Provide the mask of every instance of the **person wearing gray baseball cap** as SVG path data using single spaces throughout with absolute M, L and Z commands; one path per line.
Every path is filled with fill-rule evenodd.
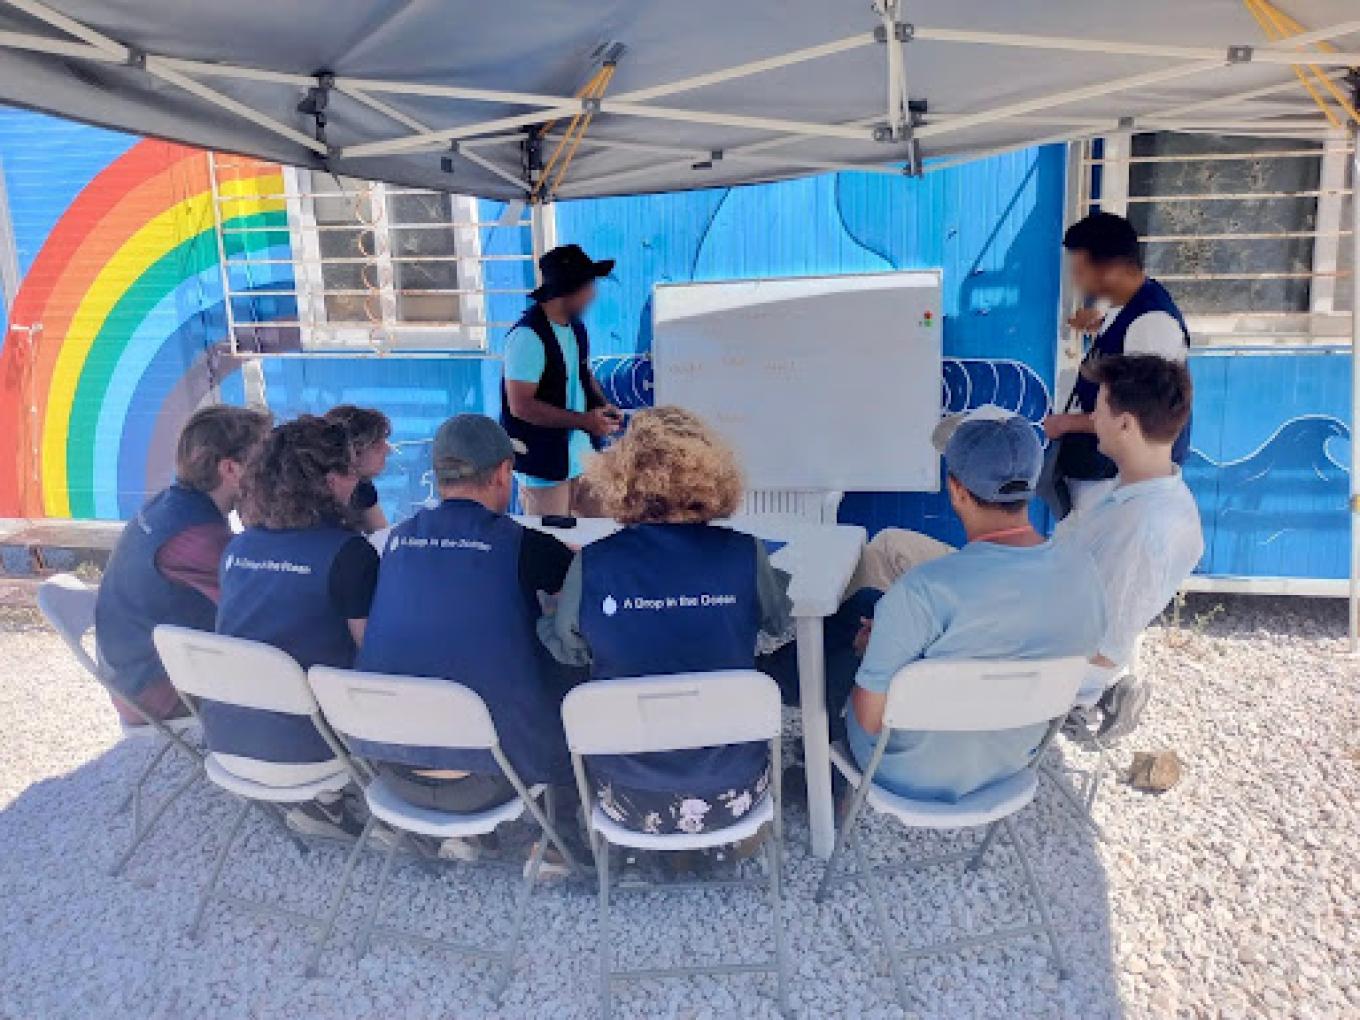
M 995 408 L 984 408 L 942 422 L 933 439 L 943 456 L 949 502 L 967 534 L 967 543 L 959 549 L 913 567 L 879 595 L 873 591 L 857 592 L 844 609 L 865 614 L 855 648 L 864 655 L 854 676 L 846 718 L 847 743 L 862 768 L 866 766 L 879 735 L 888 687 L 899 669 L 919 659 L 1024 659 L 1091 654 L 1106 626 L 1101 584 L 1089 553 L 1043 540 L 1029 521 L 1028 510 L 1042 464 L 1042 448 L 1035 428 L 1027 419 Z M 875 781 L 902 796 L 951 802 L 1016 773 L 1028 763 L 1045 730 L 1043 725 L 976 734 L 894 731 Z
M 560 699 L 580 677 L 554 661 L 541 646 L 534 631 L 541 612 L 539 593 L 559 593 L 574 554 L 556 538 L 524 527 L 506 515 L 512 493 L 512 463 L 518 447 L 499 423 L 481 414 L 459 414 L 441 424 L 432 443 L 432 465 L 441 501 L 394 527 L 386 540 L 366 636 L 355 668 L 368 671 L 451 679 L 476 691 L 487 704 L 506 756 L 524 782 L 571 786 L 572 778 L 560 716 Z M 379 763 L 379 774 L 397 793 L 419 806 L 458 812 L 482 811 L 518 796 L 487 751 L 441 752 L 425 761 L 404 754 L 400 761 Z M 466 859 L 477 847 L 458 841 L 447 853 Z

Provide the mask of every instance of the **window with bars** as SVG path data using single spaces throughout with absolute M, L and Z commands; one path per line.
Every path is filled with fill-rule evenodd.
M 509 317 L 522 306 L 531 283 L 527 219 L 511 211 L 481 223 L 477 198 L 339 177 L 320 170 L 283 167 L 281 194 L 250 194 L 251 207 L 269 210 L 268 221 L 241 217 L 231 157 L 212 155 L 211 160 L 226 312 L 234 353 L 256 354 L 486 351 L 490 331 L 510 325 Z M 498 232 L 490 255 L 482 250 L 493 230 Z M 492 309 L 502 321 L 490 322 Z
M 1168 286 L 1185 314 L 1197 343 L 1264 341 L 1304 342 L 1348 337 L 1351 301 L 1349 144 L 1341 137 L 1324 141 L 1159 132 L 1110 137 L 1085 145 L 1080 206 L 1126 214 L 1144 241 L 1148 272 Z

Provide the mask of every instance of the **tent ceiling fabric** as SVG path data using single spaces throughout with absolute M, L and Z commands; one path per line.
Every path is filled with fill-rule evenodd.
M 559 96 L 558 132 L 581 105 L 573 96 L 597 70 L 600 46 L 616 42 L 625 48 L 603 101 L 563 180 L 560 197 L 656 192 L 774 180 L 852 164 L 874 172 L 897 172 L 914 150 L 905 137 L 874 141 L 873 129 L 888 124 L 891 94 L 926 103 L 914 140 L 926 161 L 966 158 L 1005 147 L 1114 130 L 1125 117 L 1142 126 L 1321 136 L 1327 123 L 1281 56 L 1288 42 L 1271 43 L 1241 0 L 1019 0 L 981 5 L 945 0 L 903 0 L 897 19 L 915 29 L 909 41 L 886 43 L 872 39 L 883 21 L 868 2 L 689 0 L 685 3 L 639 3 L 634 0 L 560 0 L 491 4 L 476 0 L 335 0 L 311 5 L 255 0 L 210 5 L 170 0 L 0 0 L 0 101 L 105 126 L 305 166 L 324 166 L 347 175 L 508 199 L 526 197 L 524 123 Z M 1287 12 L 1342 53 L 1312 56 L 1339 79 L 1360 47 L 1360 9 L 1355 0 L 1293 0 Z M 658 96 L 628 94 L 809 48 L 826 46 L 827 55 Z M 325 145 L 315 145 L 315 119 L 297 108 L 322 70 L 336 76 L 327 97 Z M 423 130 L 471 129 L 452 150 L 447 136 L 402 149 L 383 146 Z M 451 88 L 517 94 L 488 100 L 448 96 Z M 950 31 L 998 34 L 996 42 L 944 40 Z M 891 52 L 899 53 L 903 87 L 893 91 L 889 69 Z M 1250 60 L 1229 62 L 1233 46 L 1253 46 Z M 1156 52 L 1116 52 L 1142 43 Z

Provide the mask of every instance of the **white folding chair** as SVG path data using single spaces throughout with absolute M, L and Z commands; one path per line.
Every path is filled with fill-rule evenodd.
M 133 815 L 133 836 L 129 845 L 119 856 L 110 870 L 114 876 L 120 873 L 169 807 L 202 776 L 202 752 L 184 737 L 198 723 L 192 715 L 162 721 L 150 716 L 111 684 L 95 658 L 85 646 L 85 638 L 93 631 L 98 588 L 86 584 L 72 574 L 58 574 L 43 581 L 38 587 L 37 604 L 44 617 L 62 639 L 79 662 L 119 705 L 143 721 L 139 726 L 120 719 L 121 734 L 125 739 L 155 743 L 156 749 L 141 770 L 119 808 L 120 812 L 131 806 Z M 159 802 L 148 818 L 143 816 L 143 791 L 154 770 L 172 749 L 183 753 L 191 762 L 190 774 Z
M 787 1016 L 787 962 L 783 928 L 781 883 L 782 839 L 780 776 L 782 709 L 778 687 L 770 677 L 753 671 L 726 671 L 593 682 L 574 688 L 563 701 L 563 720 L 581 800 L 587 811 L 599 890 L 600 991 L 603 1016 L 610 1015 L 612 983 L 619 980 L 711 974 L 773 973 L 776 977 L 779 1008 Z M 660 969 L 613 970 L 611 960 L 609 847 L 613 845 L 656 851 L 691 850 L 731 844 L 755 836 L 766 823 L 773 828 L 765 847 L 775 958 L 756 963 L 735 963 Z M 594 799 L 582 758 L 594 755 L 627 755 L 751 742 L 769 741 L 772 779 L 769 792 L 734 825 L 705 833 L 652 835 L 635 832 L 613 822 Z M 653 891 L 716 884 L 701 882 L 642 886 Z M 749 885 L 764 883 L 740 879 L 724 884 Z
M 882 727 L 867 767 L 862 772 L 842 744 L 832 748 L 832 761 L 855 790 L 817 893 L 817 902 L 823 902 L 836 875 L 836 865 L 848 842 L 857 860 L 854 878 L 862 882 L 870 898 L 902 1008 L 910 1012 L 900 957 L 920 957 L 1037 934 L 1045 935 L 1061 977 L 1066 975 L 1066 967 L 1044 898 L 1010 818 L 1033 800 L 1037 789 L 1036 766 L 1072 704 L 1087 663 L 1080 657 L 1024 661 L 920 660 L 897 672 L 887 694 Z M 951 830 L 987 826 L 977 850 L 905 862 L 899 868 L 916 868 L 966 860 L 969 870 L 976 869 L 999 832 L 1003 832 L 1014 849 L 1041 922 L 900 951 L 890 930 L 883 895 L 868 864 L 855 826 L 866 803 L 874 812 L 895 818 L 909 829 Z M 892 729 L 934 732 L 988 732 L 1041 724 L 1049 727 L 1027 767 L 953 803 L 910 799 L 873 784 Z
M 203 765 L 210 781 L 241 801 L 191 923 L 190 935 L 196 937 L 214 898 L 255 912 L 281 915 L 322 929 L 315 945 L 321 946 L 331 930 L 333 918 L 316 918 L 270 904 L 230 896 L 217 892 L 222 872 L 246 816 L 253 807 L 278 824 L 300 849 L 307 849 L 282 823 L 278 808 L 306 803 L 321 794 L 339 794 L 351 781 L 362 782 L 366 779 L 325 723 L 300 665 L 286 653 L 267 644 L 163 624 L 153 630 L 154 641 L 173 685 L 196 713 L 202 700 L 309 719 L 335 754 L 335 758 L 303 767 L 209 750 Z M 363 840 L 359 839 L 348 857 L 340 883 L 340 897 L 348 886 Z M 370 818 L 363 832 L 366 837 L 375 820 Z M 299 781 L 300 770 L 307 778 Z
M 541 783 L 527 788 L 501 749 L 493 721 L 481 697 L 467 687 L 443 679 L 378 674 L 314 666 L 307 677 L 327 721 L 354 756 L 377 761 L 397 749 L 409 765 L 440 768 L 440 750 L 487 750 L 519 796 L 507 803 L 478 812 L 458 813 L 429 809 L 410 804 L 378 774 L 363 787 L 370 814 L 395 829 L 396 838 L 389 843 L 372 905 L 358 939 L 359 955 L 365 954 L 375 931 L 385 936 L 410 940 L 461 954 L 485 957 L 502 962 L 505 968 L 495 993 L 499 995 L 510 981 L 529 899 L 539 872 L 546 841 L 552 841 L 574 872 L 580 867 L 538 802 L 550 789 Z M 543 836 L 535 844 L 513 912 L 511 933 L 503 949 L 441 941 L 377 924 L 393 859 L 410 833 L 441 839 L 482 835 L 522 816 L 526 809 L 537 823 Z M 343 887 L 332 902 L 328 926 L 338 913 L 344 893 Z M 356 853 L 366 840 L 361 836 Z

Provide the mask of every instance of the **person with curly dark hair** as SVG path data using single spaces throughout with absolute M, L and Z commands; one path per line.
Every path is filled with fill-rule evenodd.
M 378 555 L 368 540 L 347 525 L 349 500 L 358 481 L 350 438 L 342 426 L 308 414 L 275 428 L 246 469 L 239 511 L 245 530 L 230 542 L 223 557 L 221 595 L 217 618 L 217 632 L 273 645 L 292 656 L 305 669 L 318 664 L 349 669 L 362 640 L 377 580 Z M 290 765 L 299 784 L 334 772 L 334 753 L 307 719 L 205 702 L 201 710 L 205 734 L 211 750 Z M 289 813 L 289 824 L 306 835 L 357 834 L 356 820 L 337 796 L 335 803 L 314 802 Z M 275 763 L 270 779 L 277 782 L 279 769 Z
M 344 426 L 349 438 L 359 479 L 349 502 L 349 509 L 355 524 L 368 535 L 388 527 L 388 521 L 381 506 L 373 479 L 382 473 L 392 448 L 389 441 L 392 430 L 391 421 L 383 411 L 343 403 L 326 412 L 325 420 Z

